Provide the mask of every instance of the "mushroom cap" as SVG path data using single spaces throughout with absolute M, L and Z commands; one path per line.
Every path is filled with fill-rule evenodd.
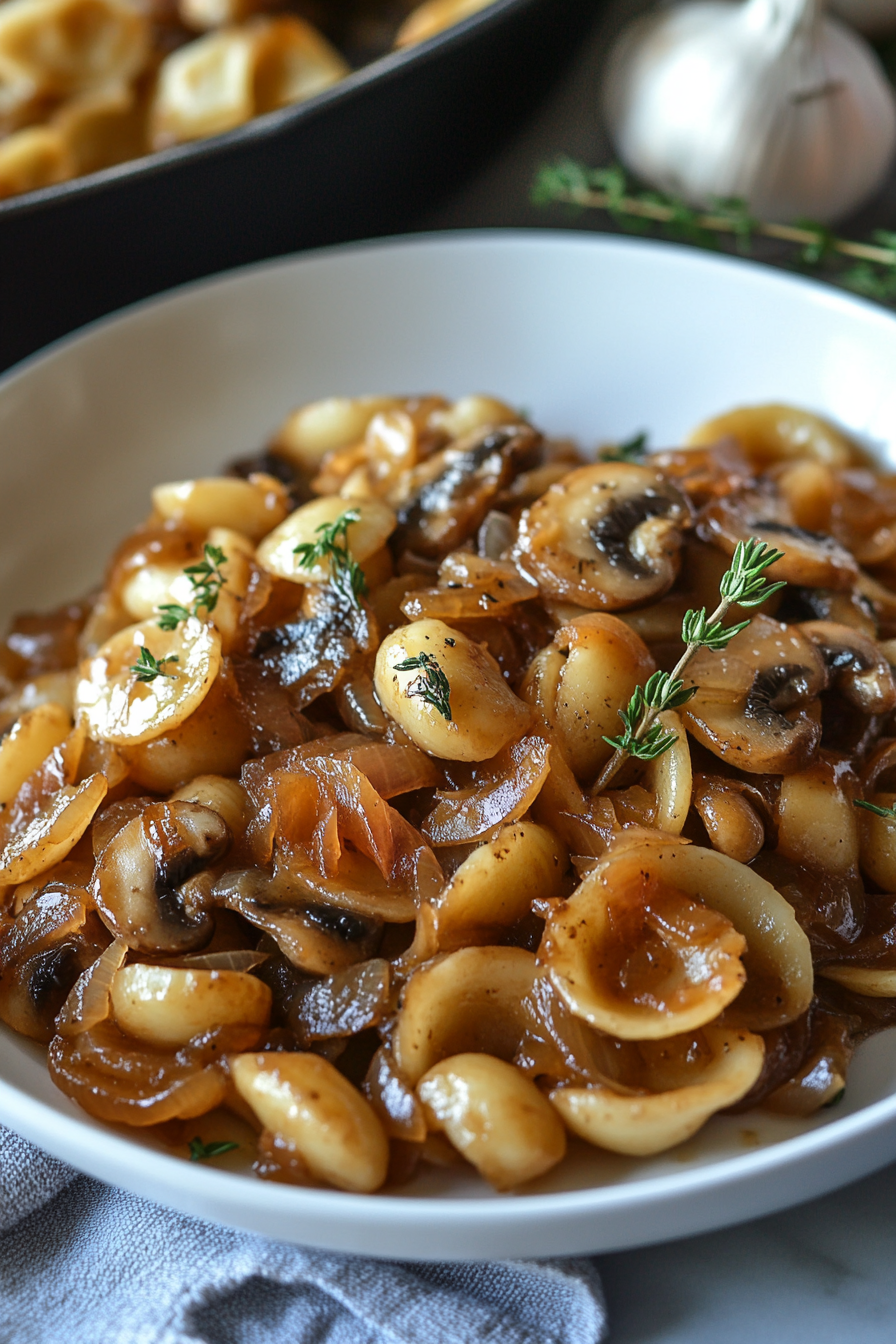
M 230 831 L 221 817 L 210 809 L 191 802 L 151 803 L 113 835 L 98 858 L 90 888 L 101 917 L 112 933 L 133 949 L 145 953 L 181 953 L 201 947 L 211 939 L 214 926 L 210 915 L 206 911 L 189 912 L 185 900 L 188 881 L 222 854 L 230 843 Z
M 659 472 L 645 466 L 604 462 L 576 469 L 555 484 L 523 514 L 513 555 L 520 567 L 538 582 L 544 594 L 595 610 L 621 610 L 656 600 L 670 588 L 678 574 L 683 530 L 692 524 L 693 510 L 687 498 Z
M 797 627 L 789 627 L 760 614 L 721 653 L 701 648 L 692 660 L 685 675 L 686 684 L 698 687 L 696 695 L 680 710 L 690 733 L 715 755 L 749 773 L 789 774 L 804 768 L 812 760 L 821 738 L 821 724 L 810 712 L 812 703 L 827 685 L 827 671 L 817 646 Z
M 867 714 L 886 714 L 896 706 L 896 683 L 892 668 L 873 638 L 854 627 L 828 620 L 802 622 L 797 628 L 816 645 L 832 680 L 845 699 Z
M 737 545 L 753 537 L 783 552 L 783 556 L 767 569 L 766 576 L 773 581 L 782 580 L 796 585 L 839 590 L 851 588 L 858 578 L 859 571 L 855 558 L 829 534 L 810 531 L 795 525 L 778 496 L 755 488 L 749 488 L 713 501 L 702 509 L 696 529 L 701 539 L 717 546 L 728 555 L 733 555 Z

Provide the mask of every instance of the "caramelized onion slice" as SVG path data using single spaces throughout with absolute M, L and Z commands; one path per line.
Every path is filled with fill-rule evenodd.
M 354 1035 L 383 1021 L 390 1007 L 390 964 L 382 958 L 375 958 L 355 965 L 340 973 L 312 983 L 302 988 L 290 1008 L 289 1021 L 301 1044 Z
M 102 774 L 94 774 L 77 786 L 68 785 L 61 788 L 23 829 L 9 838 L 0 853 L 0 883 L 19 883 L 37 877 L 65 858 L 85 833 L 107 792 L 107 780 Z
M 408 1086 L 398 1072 L 391 1052 L 385 1045 L 377 1050 L 370 1064 L 364 1085 L 364 1093 L 381 1122 L 388 1138 L 423 1144 L 427 1136 L 427 1125 L 422 1106 L 413 1089 Z
M 517 603 L 538 598 L 538 587 L 512 564 L 459 551 L 448 555 L 439 568 L 438 587 L 414 591 L 401 602 L 401 610 L 410 622 L 426 617 L 448 621 L 486 617 L 500 617 L 510 612 Z
M 219 1064 L 227 1051 L 252 1049 L 261 1034 L 259 1028 L 247 1026 L 225 1028 L 200 1037 L 176 1052 L 158 1049 L 128 1039 L 108 1020 L 74 1037 L 56 1036 L 50 1044 L 48 1063 L 52 1079 L 59 1088 L 97 1119 L 141 1127 L 174 1119 L 190 1119 L 210 1111 L 223 1102 L 227 1092 L 227 1080 Z
M 110 1015 L 111 1010 L 110 991 L 115 974 L 123 964 L 128 952 L 127 944 L 116 938 L 93 964 L 79 976 L 56 1018 L 56 1029 L 60 1036 L 74 1036 L 91 1029 Z
M 497 826 L 517 821 L 531 808 L 548 777 L 551 757 L 551 747 L 543 737 L 533 734 L 517 739 L 476 771 L 476 782 L 471 787 L 451 793 L 438 791 L 436 805 L 423 822 L 422 833 L 436 847 L 467 843 L 482 838 Z
M 647 1156 L 666 1150 L 688 1139 L 716 1112 L 739 1101 L 750 1089 L 760 1075 L 765 1052 L 762 1038 L 744 1030 L 707 1025 L 696 1042 L 689 1039 L 640 1046 L 644 1066 L 641 1075 L 648 1088 L 634 1094 L 605 1085 L 555 1088 L 549 1097 L 570 1129 L 595 1146 L 630 1156 Z M 676 1049 L 684 1064 L 671 1071 L 662 1056 L 673 1057 Z

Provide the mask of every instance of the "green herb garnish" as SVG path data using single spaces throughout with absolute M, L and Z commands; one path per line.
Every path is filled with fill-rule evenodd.
M 673 195 L 637 187 L 618 164 L 594 169 L 565 156 L 540 169 L 532 186 L 532 200 L 537 206 L 561 202 L 577 207 L 604 210 L 623 231 L 642 234 L 657 231 L 662 235 L 703 247 L 718 248 L 720 239 L 731 238 L 740 254 L 752 254 L 756 238 L 771 239 L 792 249 L 792 258 L 799 267 L 824 268 L 830 279 L 844 287 L 884 303 L 896 303 L 896 231 L 874 230 L 868 243 L 835 236 L 825 225 L 807 219 L 788 224 L 758 220 L 741 199 L 717 199 L 708 210 L 695 209 Z
M 854 800 L 854 806 L 865 809 L 882 818 L 892 820 L 896 820 L 896 807 L 883 807 L 864 800 Z
M 329 560 L 330 582 L 338 590 L 355 606 L 360 608 L 360 599 L 367 594 L 368 589 L 365 576 L 360 566 L 351 555 L 347 543 L 347 530 L 350 525 L 360 520 L 361 515 L 357 509 L 349 509 L 332 523 L 319 525 L 315 530 L 319 540 L 313 543 L 302 543 L 294 549 L 301 568 L 311 569 L 318 561 Z
M 181 623 L 193 617 L 197 617 L 203 608 L 209 615 L 215 610 L 221 590 L 226 580 L 219 570 L 228 558 L 221 548 L 206 544 L 204 548 L 204 560 L 184 568 L 184 573 L 189 577 L 194 590 L 194 601 L 191 609 L 180 604 L 170 603 L 159 607 L 160 618 L 158 624 L 163 630 L 172 631 Z
M 221 1155 L 227 1152 L 237 1149 L 240 1145 L 233 1141 L 218 1141 L 205 1144 L 198 1136 L 189 1141 L 190 1161 L 195 1162 L 207 1160 Z
M 600 460 L 606 462 L 639 463 L 643 461 L 646 455 L 648 436 L 646 432 L 640 432 L 629 439 L 608 447 L 603 450 L 600 455 Z
M 157 660 L 146 646 L 141 646 L 137 664 L 130 666 L 129 670 L 134 673 L 138 681 L 144 683 L 150 683 L 160 676 L 172 678 L 178 674 L 171 672 L 166 672 L 163 664 L 180 662 L 177 655 L 168 656 Z
M 434 706 L 447 721 L 452 721 L 452 714 L 449 701 L 451 690 L 448 679 L 435 658 L 431 655 L 424 652 L 395 665 L 394 671 L 404 671 L 421 670 L 421 675 L 409 684 L 405 693 L 409 696 L 418 696 L 428 703 Z
M 721 603 L 709 617 L 704 609 L 687 611 L 683 619 L 681 636 L 686 648 L 673 671 L 654 673 L 644 686 L 636 688 L 627 707 L 619 711 L 624 731 L 616 738 L 603 738 L 615 751 L 595 784 L 595 792 L 605 789 L 628 756 L 650 762 L 670 749 L 676 740 L 676 734 L 666 731 L 654 721 L 661 712 L 683 706 L 698 690 L 697 686 L 685 687 L 681 674 L 699 648 L 722 651 L 733 638 L 751 623 L 744 621 L 725 628 L 722 623 L 732 605 L 756 607 L 785 585 L 781 582 L 768 583 L 764 577 L 766 569 L 784 555 L 755 538 L 737 544 L 731 565 L 720 582 Z

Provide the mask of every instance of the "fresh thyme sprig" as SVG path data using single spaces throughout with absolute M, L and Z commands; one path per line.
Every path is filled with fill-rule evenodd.
M 144 683 L 150 683 L 160 676 L 171 678 L 176 677 L 176 673 L 164 671 L 164 663 L 178 663 L 180 658 L 176 655 L 167 656 L 157 660 L 145 645 L 140 647 L 140 652 L 137 663 L 130 666 L 129 670 L 134 673 L 138 681 Z
M 646 455 L 648 436 L 646 432 L 639 432 L 627 440 L 609 446 L 600 451 L 600 460 L 606 462 L 639 463 L 643 461 Z
M 896 820 L 896 807 L 883 807 L 864 800 L 854 800 L 854 806 L 865 809 L 882 818 L 892 820 Z
M 189 1141 L 190 1159 L 191 1163 L 207 1160 L 238 1148 L 239 1144 L 233 1141 L 214 1141 L 206 1144 L 198 1136 Z
M 751 537 L 747 542 L 738 543 L 729 568 L 720 582 L 721 603 L 709 617 L 704 609 L 686 611 L 682 623 L 682 640 L 686 649 L 672 672 L 655 672 L 643 687 L 636 687 L 627 707 L 619 711 L 624 731 L 616 738 L 604 737 L 605 741 L 614 748 L 614 754 L 603 770 L 594 788 L 595 793 L 604 790 L 629 756 L 649 762 L 671 749 L 677 735 L 665 731 L 656 720 L 660 712 L 681 707 L 698 691 L 696 686 L 686 687 L 682 679 L 683 672 L 699 648 L 723 651 L 732 639 L 750 624 L 749 620 L 726 627 L 722 624 L 731 606 L 756 607 L 785 585 L 781 582 L 769 583 L 764 576 L 768 567 L 783 557 L 782 553 Z
M 204 548 L 204 560 L 184 568 L 184 572 L 189 578 L 194 590 L 194 601 L 191 609 L 180 604 L 172 603 L 162 605 L 158 608 L 160 615 L 158 624 L 162 630 L 172 631 L 181 623 L 200 613 L 203 608 L 209 615 L 215 610 L 221 589 L 227 581 L 220 571 L 220 566 L 226 563 L 228 557 L 221 548 L 206 544 Z
M 753 216 L 742 199 L 716 199 L 709 210 L 696 210 L 672 195 L 640 189 L 630 183 L 623 169 L 617 165 L 594 169 L 563 156 L 554 163 L 540 168 L 532 187 L 532 201 L 539 206 L 557 202 L 606 211 L 619 227 L 629 232 L 645 233 L 655 228 L 676 240 L 717 248 L 720 237 L 731 237 L 740 253 L 751 253 L 756 238 L 775 240 L 796 249 L 796 259 L 803 267 L 838 266 L 845 261 L 852 264 L 832 272 L 831 277 L 846 288 L 885 303 L 896 302 L 896 231 L 876 230 L 868 243 L 837 237 L 824 225 L 808 220 L 790 224 L 762 221 Z
M 350 508 L 331 523 L 326 523 L 315 528 L 319 540 L 313 543 L 302 543 L 294 549 L 301 568 L 310 569 L 319 561 L 328 559 L 331 584 L 342 592 L 353 605 L 360 608 L 360 599 L 367 594 L 368 588 L 366 578 L 360 566 L 351 555 L 347 542 L 347 531 L 350 525 L 360 520 L 360 511 Z
M 450 684 L 435 657 L 424 652 L 395 665 L 394 671 L 408 671 L 421 669 L 421 675 L 409 684 L 405 691 L 408 696 L 418 696 L 435 707 L 448 722 L 452 721 L 452 713 L 450 705 Z

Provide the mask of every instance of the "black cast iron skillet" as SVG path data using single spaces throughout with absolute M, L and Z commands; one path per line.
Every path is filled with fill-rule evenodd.
M 0 203 L 0 369 L 89 320 L 167 287 L 237 265 L 307 247 L 413 229 L 416 212 L 431 206 L 494 147 L 544 91 L 596 11 L 598 0 L 498 0 L 490 7 L 417 47 L 385 55 L 310 101 L 259 118 L 227 134 L 173 149 Z

